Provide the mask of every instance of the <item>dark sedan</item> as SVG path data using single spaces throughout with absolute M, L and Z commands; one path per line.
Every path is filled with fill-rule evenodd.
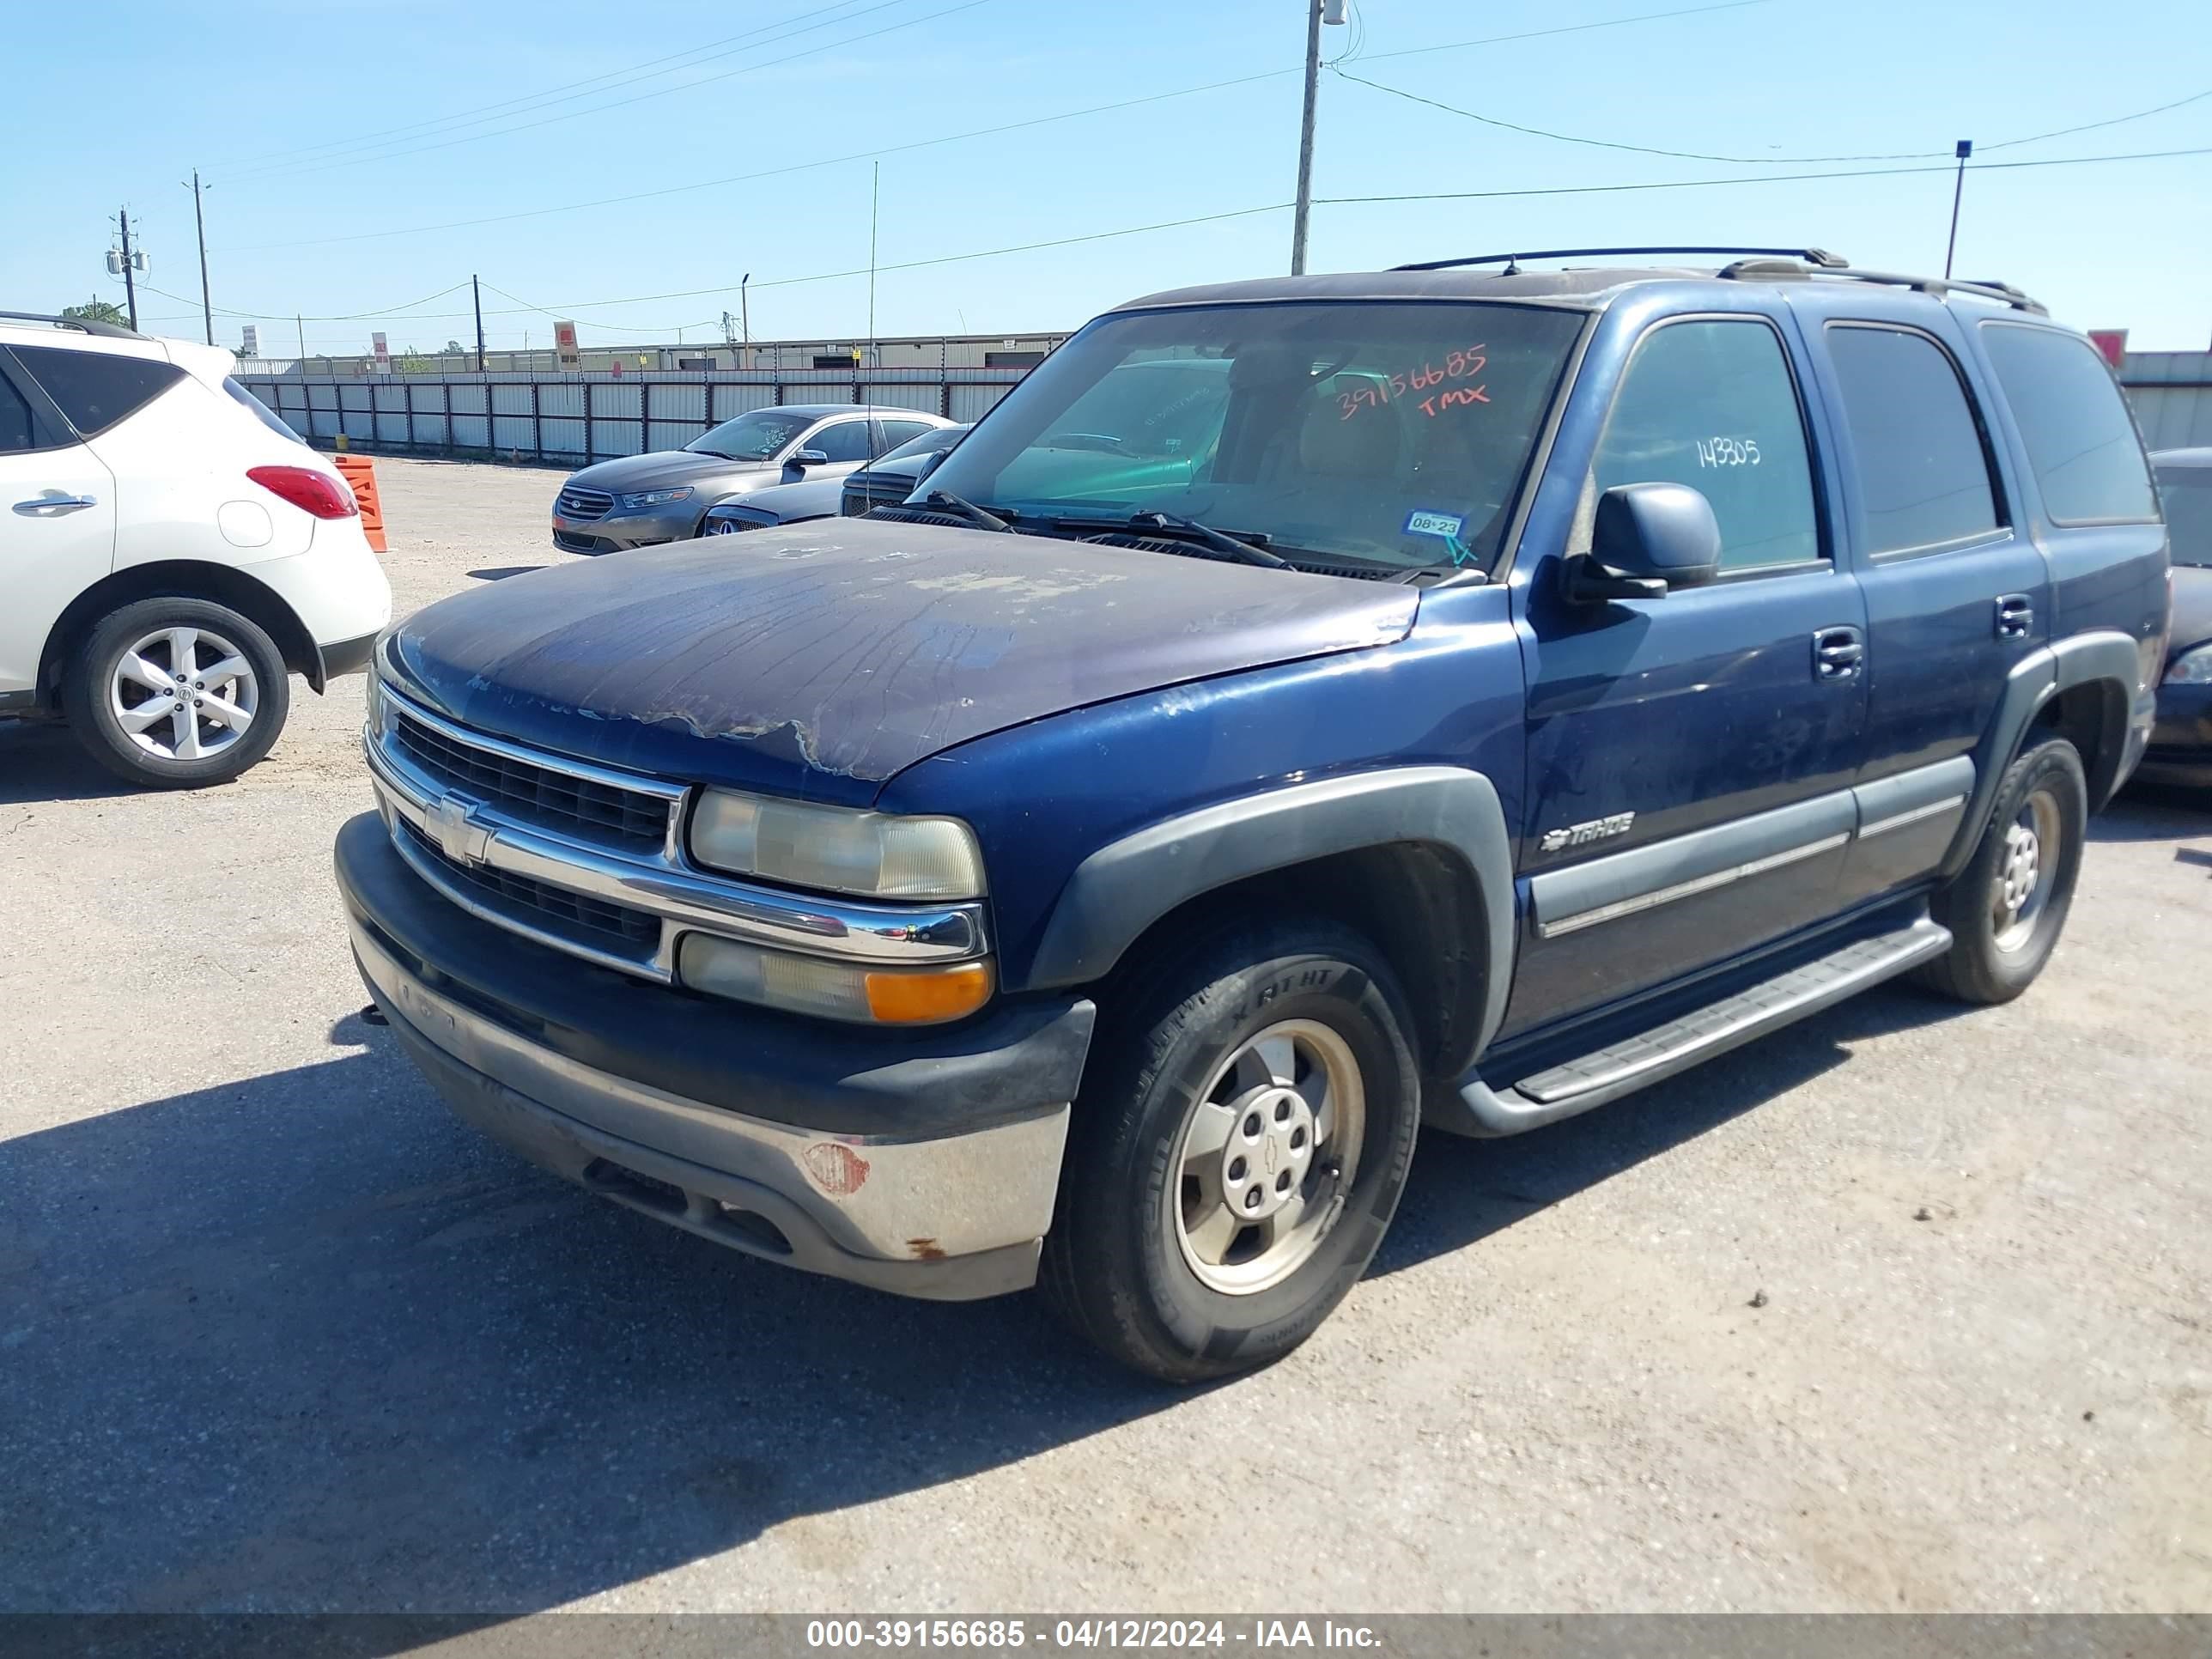
M 2212 447 L 2160 452 L 2151 457 L 2170 532 L 2173 602 L 2167 664 L 2157 696 L 2157 722 L 2137 775 L 2149 781 L 2212 787 Z

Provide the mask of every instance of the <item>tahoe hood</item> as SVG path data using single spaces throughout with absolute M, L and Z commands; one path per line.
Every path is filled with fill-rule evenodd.
M 1419 594 L 1404 586 L 1017 534 L 843 519 L 664 545 L 527 574 L 441 600 L 397 626 L 386 641 L 384 669 L 403 690 L 462 724 L 536 747 L 669 777 L 862 805 L 896 771 L 937 751 L 1015 724 L 1182 682 L 1396 641 L 1411 627 Z

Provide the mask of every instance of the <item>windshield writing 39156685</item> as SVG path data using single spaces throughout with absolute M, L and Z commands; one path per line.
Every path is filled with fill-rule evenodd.
M 1470 379 L 1480 374 L 1486 365 L 1486 346 L 1479 344 L 1464 349 L 1455 349 L 1446 353 L 1442 363 L 1426 360 L 1413 369 L 1363 380 L 1361 384 L 1339 393 L 1340 419 L 1350 420 L 1364 408 L 1380 407 L 1395 399 L 1414 396 L 1422 412 L 1432 419 L 1441 410 L 1489 401 L 1486 388 L 1479 384 L 1472 387 L 1448 387 L 1446 382 Z

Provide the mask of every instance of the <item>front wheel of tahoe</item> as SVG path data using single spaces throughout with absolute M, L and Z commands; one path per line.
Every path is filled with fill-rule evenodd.
M 1046 1241 L 1041 1281 L 1048 1297 L 1079 1333 L 1128 1365 L 1172 1381 L 1198 1381 L 1265 1364 L 1304 1340 L 1346 1295 L 1370 1263 L 1403 1190 L 1419 1123 L 1419 1089 L 1404 1002 L 1381 955 L 1353 933 L 1316 923 L 1217 935 L 1123 988 L 1130 1002 L 1102 1040 L 1074 1112 L 1054 1231 Z

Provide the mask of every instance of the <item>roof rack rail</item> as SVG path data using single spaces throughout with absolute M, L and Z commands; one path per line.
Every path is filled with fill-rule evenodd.
M 1849 263 L 1837 255 L 1818 249 L 1684 246 L 1626 246 L 1538 250 L 1444 259 L 1399 265 L 1392 269 L 1400 271 L 1426 271 L 1486 264 L 1504 264 L 1506 268 L 1501 275 L 1517 275 L 1520 260 L 1680 253 L 1775 257 L 1802 259 L 1822 268 L 1842 268 Z
M 133 339 L 149 337 L 128 327 L 93 319 L 12 311 L 0 311 L 0 320 L 50 324 L 60 328 L 78 330 L 90 335 Z
M 2002 282 L 1954 280 L 1828 265 L 1800 265 L 1785 261 L 1748 258 L 1726 267 L 1717 274 L 1723 279 L 1746 280 L 1836 279 L 1903 287 L 1940 298 L 1951 292 L 1988 300 L 2039 315 L 2048 315 L 2046 307 L 2014 285 Z

